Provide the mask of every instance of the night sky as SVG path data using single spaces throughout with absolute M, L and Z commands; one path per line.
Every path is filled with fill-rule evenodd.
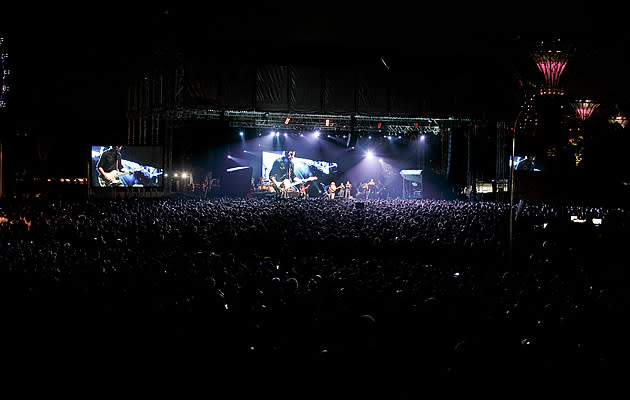
M 302 62 L 381 63 L 384 59 L 390 68 L 411 68 L 433 76 L 436 82 L 476 81 L 479 87 L 487 87 L 485 97 L 502 90 L 514 90 L 514 82 L 518 77 L 537 78 L 527 52 L 536 41 L 559 38 L 576 50 L 566 72 L 571 90 L 602 101 L 627 105 L 629 64 L 625 61 L 630 35 L 612 10 L 601 5 L 585 11 L 569 5 L 528 4 L 527 8 L 495 6 L 484 7 L 478 4 L 441 5 L 381 3 L 365 6 L 318 3 L 305 8 L 276 3 L 252 6 L 234 2 L 200 8 L 198 3 L 177 2 L 173 5 L 110 5 L 83 7 L 50 5 L 37 6 L 35 11 L 23 6 L 3 10 L 0 28 L 10 55 L 11 79 L 11 114 L 15 129 L 38 131 L 49 130 L 51 135 L 82 137 L 87 134 L 105 135 L 126 130 L 125 115 L 127 81 L 141 76 L 147 68 L 146 59 L 158 48 L 177 48 L 189 54 L 219 58 L 256 58 L 274 62 L 297 61 Z

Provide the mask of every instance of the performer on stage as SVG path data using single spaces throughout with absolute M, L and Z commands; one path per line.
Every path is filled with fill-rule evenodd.
M 351 188 L 352 186 L 350 181 L 348 180 L 345 185 L 345 196 L 343 196 L 347 199 L 351 198 Z
M 122 146 L 112 146 L 102 153 L 97 165 L 97 169 L 99 173 L 98 177 L 100 186 L 103 187 L 126 186 L 126 185 L 120 177 L 131 172 L 122 166 L 122 157 L 121 152 Z
M 345 185 L 342 181 L 338 187 L 337 186 L 338 193 L 341 198 L 345 198 L 345 195 L 346 189 Z
M 336 190 L 338 189 L 335 182 L 333 180 L 329 185 L 327 193 L 329 198 L 332 199 L 334 199 Z
M 296 152 L 292 150 L 284 152 L 283 156 L 275 160 L 270 171 L 269 176 L 275 187 L 278 191 L 281 198 L 289 198 L 288 191 L 292 183 L 296 180 L 295 167 L 293 160 Z
M 363 185 L 363 187 L 365 191 L 365 199 L 368 200 L 369 198 L 370 193 L 373 189 L 376 184 L 374 181 L 374 178 L 371 178 L 370 181 L 369 181 Z
M 305 186 L 304 183 L 301 183 L 299 189 L 299 198 L 308 198 L 308 195 L 307 190 L 310 186 L 310 184 L 309 184 Z

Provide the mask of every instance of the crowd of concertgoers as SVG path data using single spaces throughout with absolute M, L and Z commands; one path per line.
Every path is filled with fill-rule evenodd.
M 510 227 L 510 206 L 506 203 L 418 199 L 348 200 L 253 198 L 174 198 L 2 201 L 0 213 L 0 281 L 6 333 L 18 368 L 55 369 L 58 359 L 69 359 L 94 371 L 101 361 L 129 374 L 150 368 L 163 373 L 206 371 L 211 365 L 239 375 L 263 374 L 275 388 L 283 388 L 292 376 L 314 370 L 327 376 L 294 394 L 297 399 L 314 392 L 330 398 L 323 388 L 332 382 L 349 382 L 348 370 L 362 372 L 350 387 L 414 398 L 426 385 L 471 377 L 491 379 L 589 378 L 613 375 L 624 368 L 629 346 L 625 317 L 628 313 L 627 213 L 623 210 L 529 202 Z M 245 383 L 232 389 L 255 391 Z M 124 357 L 135 354 L 138 366 Z

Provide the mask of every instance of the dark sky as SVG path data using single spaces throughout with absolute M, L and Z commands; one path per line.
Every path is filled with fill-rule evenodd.
M 458 71 L 471 71 L 464 79 L 486 80 L 493 91 L 492 74 L 507 76 L 531 66 L 527 55 L 528 47 L 534 42 L 558 37 L 576 50 L 568 71 L 576 87 L 583 88 L 589 95 L 626 103 L 628 84 L 628 62 L 624 60 L 630 36 L 612 9 L 599 4 L 586 10 L 575 5 L 534 4 L 484 7 L 477 2 L 457 5 L 450 3 L 378 3 L 371 5 L 345 5 L 331 2 L 308 5 L 269 3 L 253 5 L 231 1 L 203 6 L 198 3 L 177 2 L 167 6 L 156 2 L 149 6 L 104 4 L 95 6 L 63 6 L 47 4 L 35 7 L 20 6 L 2 13 L 0 29 L 9 50 L 12 73 L 12 93 L 20 107 L 21 116 L 46 114 L 55 119 L 60 109 L 78 121 L 113 118 L 118 124 L 124 117 L 125 90 L 128 78 L 141 76 L 143 69 L 142 60 L 156 48 L 165 44 L 181 49 L 189 54 L 217 57 L 257 57 L 268 60 L 330 61 L 380 63 L 382 57 L 391 68 L 417 68 L 420 73 L 437 59 L 445 65 L 437 79 L 447 80 Z

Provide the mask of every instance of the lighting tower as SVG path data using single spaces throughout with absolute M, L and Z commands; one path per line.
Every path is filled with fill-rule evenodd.
M 9 89 L 8 80 L 9 71 L 7 63 L 8 57 L 7 51 L 4 46 L 4 39 L 0 36 L 0 108 L 6 107 L 6 96 Z
M 592 100 L 587 99 L 585 100 L 578 100 L 571 103 L 572 108 L 576 111 L 576 116 L 579 120 L 584 121 L 590 118 L 594 111 L 598 108 L 600 104 L 592 101 Z
M 545 80 L 545 87 L 541 89 L 540 94 L 559 94 L 563 96 L 564 92 L 560 87 L 560 78 L 568 62 L 568 55 L 564 52 L 560 50 L 548 50 L 544 51 L 536 51 L 532 56 L 539 70 L 543 73 Z
M 627 119 L 623 114 L 619 113 L 609 119 L 610 124 L 617 124 L 622 127 L 620 128 L 625 128 L 627 125 L 628 120 Z
M 588 99 L 583 100 L 578 100 L 570 103 L 572 108 L 575 110 L 575 115 L 580 125 L 577 130 L 573 131 L 569 138 L 568 145 L 575 162 L 575 166 L 579 166 L 584 158 L 585 146 L 586 146 L 584 126 L 582 123 L 590 118 L 595 110 L 599 107 L 600 104 Z

